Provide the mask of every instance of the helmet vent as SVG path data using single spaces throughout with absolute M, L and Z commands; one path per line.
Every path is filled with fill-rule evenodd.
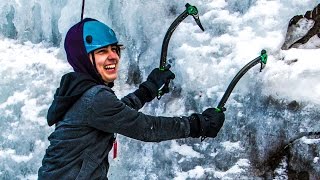
M 90 44 L 91 42 L 92 44 L 92 37 L 93 36 L 90 35 L 86 36 L 86 42 Z

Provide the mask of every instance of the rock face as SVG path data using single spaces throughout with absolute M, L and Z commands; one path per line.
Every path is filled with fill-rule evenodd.
M 309 11 L 308 11 L 303 15 L 297 15 L 292 18 L 291 19 L 288 25 L 287 33 L 285 39 L 285 41 L 281 48 L 283 50 L 287 50 L 291 48 L 320 48 L 320 39 L 319 41 L 320 35 L 320 4 L 318 4 L 313 10 Z
M 320 178 L 320 132 L 303 132 L 298 136 L 290 139 L 290 143 L 283 143 L 283 145 L 274 151 L 267 160 L 264 165 L 264 173 L 263 177 L 267 179 L 271 179 L 278 175 L 281 170 L 285 171 L 288 179 L 315 180 Z M 283 50 L 287 50 L 291 48 L 312 49 L 320 48 L 320 3 L 312 10 L 308 11 L 303 15 L 296 15 L 289 21 L 285 40 L 281 48 Z M 297 101 L 293 101 L 286 105 L 290 111 L 299 111 L 300 105 Z M 297 61 L 299 61 L 296 59 L 288 61 L 288 65 Z M 271 103 L 278 102 L 273 99 L 271 99 Z

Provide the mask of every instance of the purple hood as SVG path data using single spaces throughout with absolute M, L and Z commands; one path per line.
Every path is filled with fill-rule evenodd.
M 75 72 L 77 72 L 84 73 L 89 75 L 103 85 L 104 83 L 100 76 L 96 71 L 89 58 L 87 53 L 86 52 L 83 40 L 83 27 L 85 22 L 90 21 L 97 21 L 97 20 L 89 18 L 85 18 L 85 19 L 76 24 L 70 28 L 66 35 L 64 45 L 67 56 L 67 59 L 69 63 L 73 68 Z

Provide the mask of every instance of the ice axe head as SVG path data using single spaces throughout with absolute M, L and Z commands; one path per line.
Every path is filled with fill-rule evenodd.
M 204 30 L 204 29 L 200 21 L 197 8 L 196 7 L 191 5 L 188 3 L 184 6 L 188 9 L 187 10 L 188 15 L 192 15 L 197 24 L 200 28 L 203 32 Z

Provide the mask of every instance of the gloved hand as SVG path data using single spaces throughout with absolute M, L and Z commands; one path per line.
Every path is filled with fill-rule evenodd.
M 189 117 L 190 129 L 190 135 L 188 136 L 192 137 L 197 138 L 201 136 L 201 140 L 203 140 L 207 137 L 212 137 L 212 138 L 216 137 L 223 124 L 225 120 L 225 116 L 223 112 L 216 112 L 215 108 L 208 108 L 201 114 L 193 114 Z
M 148 102 L 155 98 L 158 94 L 158 90 L 167 82 L 175 78 L 175 74 L 171 71 L 169 70 L 170 66 L 168 66 L 164 71 L 160 71 L 159 68 L 155 68 L 149 75 L 148 74 L 147 81 L 143 82 L 139 87 L 139 89 L 141 88 L 145 88 L 148 90 L 149 94 L 148 98 L 147 98 L 146 102 Z M 169 91 L 169 89 L 165 89 L 164 88 L 163 93 L 168 93 Z

